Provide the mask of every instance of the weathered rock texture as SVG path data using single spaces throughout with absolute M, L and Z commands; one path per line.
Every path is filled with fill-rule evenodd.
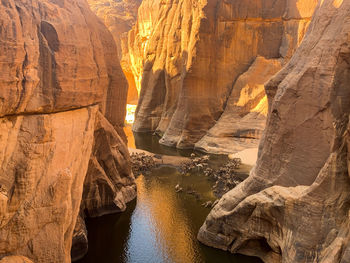
M 88 171 L 84 184 L 84 188 L 82 204 L 82 209 L 88 216 L 93 217 L 99 216 L 113 212 L 126 210 L 126 203 L 134 199 L 136 191 L 136 187 L 131 170 L 130 159 L 129 153 L 122 139 L 114 128 L 105 118 L 102 114 L 98 114 L 95 126 L 93 153 L 90 160 Z
M 188 0 L 173 1 L 169 0 L 144 0 L 139 8 L 137 25 L 129 34 L 130 59 L 136 84 L 141 90 L 133 131 L 139 132 L 156 131 L 162 136 L 160 143 L 181 148 L 193 147 L 196 142 L 203 137 L 216 122 L 224 111 L 228 99 L 232 93 L 230 101 L 239 100 L 236 96 L 243 89 L 240 84 L 235 84 L 240 75 L 245 72 L 249 75 L 257 66 L 255 62 L 257 55 L 272 63 L 266 74 L 274 74 L 278 69 L 275 59 L 288 60 L 301 40 L 312 16 L 317 0 L 281 0 L 277 1 L 269 0 L 246 1 L 202 0 L 195 2 Z M 240 133 L 234 131 L 251 129 L 255 135 L 255 127 L 246 126 L 250 121 L 243 120 L 242 124 L 238 124 L 227 131 L 233 137 Z M 254 103 L 247 103 L 247 112 L 255 109 L 257 101 L 261 100 L 261 93 L 257 92 L 258 99 L 249 98 Z M 262 78 L 258 77 L 247 82 L 261 85 Z
M 235 83 L 227 102 L 226 107 L 224 112 L 216 123 L 200 141 L 195 144 L 196 149 L 208 152 L 224 154 L 231 153 L 234 151 L 240 151 L 252 147 L 257 147 L 260 138 L 265 127 L 268 105 L 264 85 L 273 75 L 281 69 L 282 60 L 272 59 L 266 59 L 262 57 L 257 57 L 254 62 L 247 71 L 240 76 Z
M 319 5 L 304 40 L 289 63 L 265 85 L 269 103 L 269 115 L 266 130 L 260 148 L 258 161 L 249 178 L 223 197 L 208 216 L 198 235 L 199 240 L 206 244 L 232 252 L 259 256 L 266 262 L 350 262 L 350 235 L 349 231 L 350 185 L 349 173 L 350 127 L 349 119 L 350 113 L 350 69 L 349 65 L 350 49 L 350 1 L 322 0 Z
M 70 262 L 70 250 L 74 226 L 79 210 L 84 180 L 93 143 L 94 125 L 97 108 L 91 107 L 59 113 L 49 114 L 21 115 L 1 118 L 0 125 L 0 164 L 1 203 L 0 218 L 0 256 L 11 255 L 23 255 L 37 262 Z
M 25 257 L 21 256 L 8 256 L 10 257 L 6 257 L 0 260 L 0 263 L 33 263 L 32 261 Z
M 71 258 L 72 262 L 76 261 L 82 258 L 87 254 L 88 250 L 88 234 L 84 218 L 82 211 L 80 211 L 80 213 L 77 218 L 75 226 L 73 233 L 72 245 L 71 252 Z
M 127 86 L 119 65 L 115 42 L 107 29 L 90 10 L 85 0 L 58 1 L 48 0 L 11 0 L 0 2 L 0 172 L 0 258 L 13 255 L 25 256 L 35 262 L 70 262 L 70 252 L 73 233 L 80 206 L 84 183 L 92 153 L 98 152 L 95 137 L 103 112 L 105 116 L 104 125 L 107 134 L 121 130 L 125 113 Z M 114 168 L 125 173 L 119 176 L 124 178 L 120 183 L 127 182 L 126 189 L 131 188 L 133 176 L 124 165 L 128 165 L 128 159 L 117 156 L 113 151 L 127 152 L 126 147 L 118 136 L 119 141 L 108 140 L 115 163 L 121 159 L 120 167 L 106 166 L 109 173 Z M 114 186 L 115 191 L 122 190 L 122 194 L 109 192 L 100 194 L 102 201 L 119 198 L 114 211 L 120 211 L 121 195 L 128 201 L 132 198 L 131 189 L 128 193 L 120 184 Z M 130 180 L 125 179 L 129 174 Z
M 125 75 L 129 85 L 128 96 L 127 102 L 130 104 L 137 104 L 138 96 L 138 91 L 136 88 L 135 81 L 130 66 L 128 46 L 128 33 L 137 20 L 137 12 L 142 0 L 88 0 L 89 5 L 98 17 L 100 17 L 112 34 L 116 42 L 118 50 L 118 54 L 124 74 Z

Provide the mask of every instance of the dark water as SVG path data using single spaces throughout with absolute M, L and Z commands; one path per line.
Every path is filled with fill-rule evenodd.
M 137 149 L 141 149 L 144 150 L 158 154 L 170 155 L 183 156 L 188 157 L 192 152 L 193 154 L 193 150 L 185 150 L 177 149 L 172 147 L 164 146 L 159 144 L 159 137 L 150 133 L 133 133 L 135 145 Z M 199 154 L 201 153 L 196 153 Z
M 131 126 L 125 126 L 124 130 L 128 138 L 128 147 L 133 148 L 145 150 L 156 154 L 160 154 L 174 156 L 181 156 L 188 157 L 195 151 L 191 150 L 187 150 L 177 149 L 173 147 L 170 147 L 159 144 L 160 137 L 151 133 L 136 133 L 131 131 Z M 204 155 L 204 153 L 199 152 L 195 152 L 198 155 Z
M 198 242 L 196 238 L 197 232 L 204 221 L 210 210 L 200 205 L 205 202 L 216 200 L 211 190 L 213 182 L 201 174 L 182 175 L 173 167 L 164 166 L 154 170 L 149 174 L 139 176 L 136 181 L 138 189 L 137 201 L 130 203 L 126 212 L 88 220 L 87 224 L 89 239 L 89 251 L 86 257 L 78 262 L 91 263 L 120 263 L 198 263 L 202 262 L 211 263 L 245 263 L 262 262 L 255 258 L 232 254 L 205 246 Z M 194 190 L 200 194 L 200 200 L 193 195 L 186 193 L 186 190 Z M 185 192 L 176 193 L 174 187 L 179 183 Z

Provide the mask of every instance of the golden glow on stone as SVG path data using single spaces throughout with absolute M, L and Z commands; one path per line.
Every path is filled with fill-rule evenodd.
M 135 113 L 137 105 L 129 104 L 127 104 L 126 111 L 126 117 L 125 119 L 126 123 L 131 124 L 133 124 L 135 119 Z
M 344 0 L 334 0 L 333 2 L 333 6 L 336 8 L 338 8 L 342 5 L 343 1 Z

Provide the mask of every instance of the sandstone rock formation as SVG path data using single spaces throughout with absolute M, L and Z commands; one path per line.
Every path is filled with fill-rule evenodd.
M 130 159 L 129 153 L 122 139 L 110 123 L 106 120 L 102 114 L 98 114 L 95 128 L 93 152 L 91 156 L 87 173 L 84 184 L 84 189 L 81 209 L 91 217 L 99 216 L 117 211 L 124 211 L 126 208 L 126 203 L 134 199 L 136 192 L 136 187 L 131 170 Z
M 258 161 L 249 178 L 223 197 L 208 216 L 198 235 L 199 240 L 205 244 L 232 252 L 259 256 L 266 262 L 350 262 L 350 235 L 349 230 L 350 184 L 349 173 L 350 125 L 349 121 L 350 111 L 350 69 L 349 65 L 350 49 L 350 1 L 335 0 L 322 0 L 319 4 L 304 40 L 289 63 L 265 85 L 269 103 L 269 111 L 267 125 L 260 149 Z
M 32 261 L 25 257 L 19 256 L 8 256 L 10 257 L 6 257 L 0 260 L 0 263 L 33 263 Z
M 125 75 L 129 85 L 128 96 L 127 102 L 130 104 L 137 104 L 138 94 L 135 83 L 134 78 L 130 66 L 129 56 L 128 49 L 128 31 L 130 31 L 132 27 L 135 23 L 137 18 L 137 12 L 138 8 L 141 3 L 141 0 L 87 0 L 92 10 L 105 24 L 109 30 L 112 34 L 116 42 L 118 50 L 118 54 L 124 74 Z
M 80 213 L 77 218 L 75 226 L 73 233 L 72 245 L 71 252 L 71 258 L 72 262 L 73 262 L 77 261 L 85 256 L 88 252 L 88 234 L 84 218 L 82 211 L 80 211 Z
M 116 134 L 120 131 L 124 121 L 127 86 L 121 71 L 113 37 L 107 29 L 91 11 L 85 0 L 58 1 L 48 0 L 10 0 L 0 2 L 0 146 L 0 217 L 0 258 L 12 255 L 24 256 L 36 262 L 71 262 L 70 255 L 73 232 L 79 211 L 85 177 L 87 173 L 91 154 L 98 152 L 95 135 L 101 132 L 101 128 L 96 128 L 101 121 L 102 112 L 105 116 L 103 128 L 111 138 L 108 143 L 114 157 L 102 156 L 101 160 L 115 160 L 115 168 L 111 164 L 105 168 L 111 173 L 114 168 L 121 179 L 113 181 L 115 190 L 123 193 L 99 193 L 102 201 L 118 200 L 115 211 L 120 211 L 121 203 L 131 199 L 135 194 L 132 184 L 133 177 L 129 169 L 128 159 L 124 157 L 127 151 L 125 145 Z M 119 184 L 127 181 L 125 189 Z M 118 151 L 124 154 L 119 156 Z
M 0 248 L 0 257 L 6 255 L 22 255 L 31 259 L 35 262 L 70 262 L 70 250 L 74 226 L 79 210 L 84 180 L 92 147 L 95 118 L 97 107 L 85 107 L 80 109 L 57 113 L 47 114 L 20 115 L 1 118 L 0 131 L 0 146 L 0 164 L 1 203 Z
M 174 1 L 166 0 L 144 0 L 139 8 L 137 24 L 129 34 L 129 48 L 131 65 L 136 84 L 141 90 L 133 131 L 141 132 L 155 131 L 162 136 L 160 143 L 181 148 L 190 148 L 211 129 L 223 112 L 231 93 L 230 105 L 239 91 L 235 88 L 242 89 L 240 84 L 235 84 L 241 74 L 254 72 L 254 62 L 258 56 L 272 62 L 270 75 L 279 68 L 274 66 L 276 59 L 288 60 L 301 40 L 312 16 L 317 0 L 285 0 L 275 1 L 269 0 L 245 1 L 203 0 L 194 2 L 187 0 Z M 250 126 L 251 121 L 244 121 L 227 130 L 231 137 L 236 136 L 239 130 L 251 130 L 255 133 L 255 127 Z M 246 110 L 254 110 L 257 101 L 261 100 L 261 93 L 257 92 L 258 99 L 249 98 L 255 103 L 250 103 Z M 259 78 L 255 85 L 261 85 L 263 80 Z M 208 135 L 212 136 L 213 131 Z
M 228 154 L 234 151 L 240 151 L 252 147 L 257 147 L 260 138 L 265 128 L 267 109 L 268 108 L 264 85 L 271 77 L 281 69 L 282 60 L 272 59 L 266 59 L 262 57 L 257 57 L 254 62 L 247 71 L 240 76 L 235 83 L 231 94 L 228 99 L 224 112 L 216 123 L 200 141 L 195 144 L 196 149 L 213 153 Z

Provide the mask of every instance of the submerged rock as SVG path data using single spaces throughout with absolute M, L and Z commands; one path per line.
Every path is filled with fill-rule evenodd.
M 213 206 L 213 202 L 212 201 L 208 201 L 202 204 L 202 206 L 204 206 L 206 208 L 211 208 Z
M 131 169 L 131 162 L 126 145 L 118 133 L 102 114 L 98 113 L 95 125 L 93 150 L 90 159 L 87 174 L 84 183 L 84 187 L 81 205 L 81 210 L 83 214 L 90 217 L 94 217 L 117 212 L 124 211 L 127 203 L 136 198 L 136 188 L 135 179 Z
M 183 188 L 179 186 L 181 185 L 177 184 L 175 187 L 175 191 L 178 193 L 183 191 Z
M 266 262 L 350 262 L 350 221 L 349 217 L 350 199 L 349 159 L 350 139 L 350 69 L 349 65 L 350 49 L 350 1 L 341 1 L 325 0 L 320 2 L 304 40 L 289 63 L 265 85 L 269 101 L 269 113 L 264 138 L 261 144 L 257 163 L 247 179 L 231 191 L 224 195 L 210 213 L 198 234 L 198 239 L 204 244 L 232 252 L 258 256 Z

